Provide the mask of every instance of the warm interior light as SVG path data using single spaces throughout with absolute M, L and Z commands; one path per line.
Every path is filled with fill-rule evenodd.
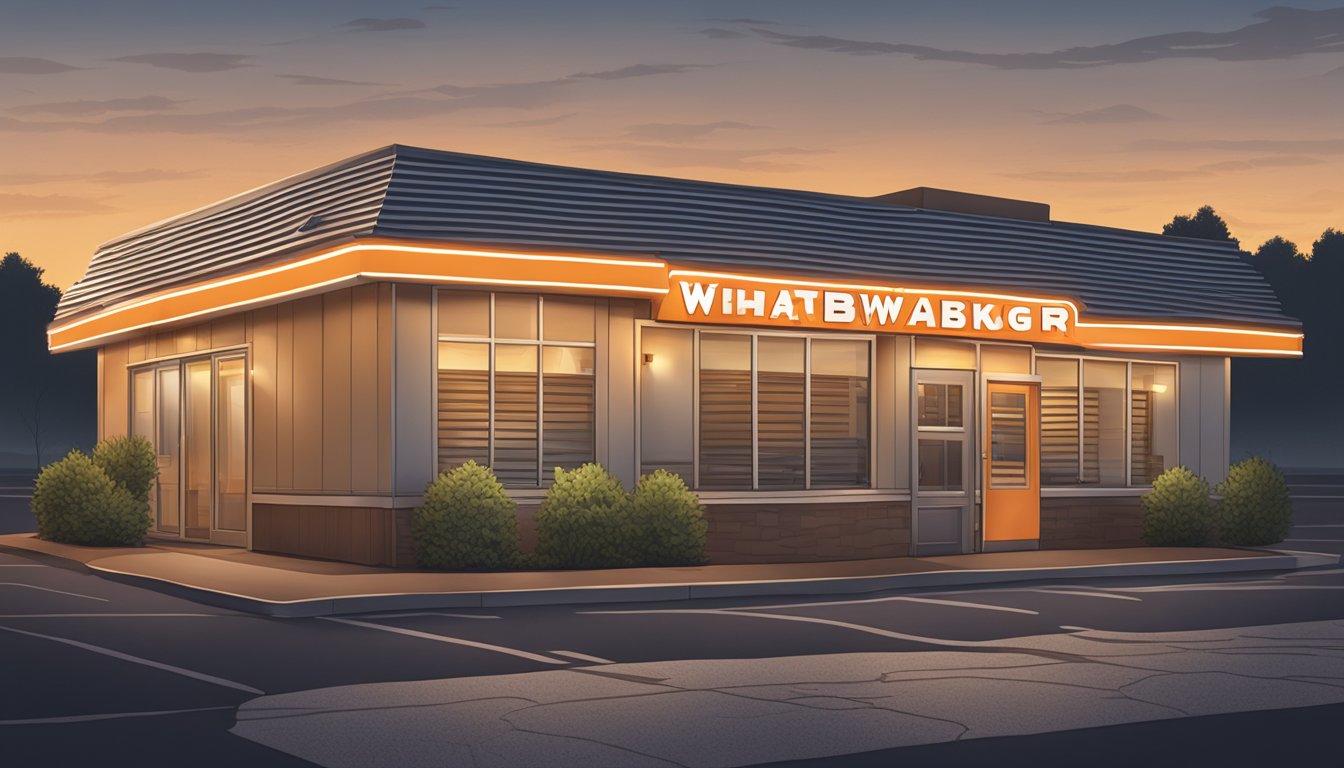
M 1162 394 L 1166 393 L 1168 388 L 1166 384 L 1158 383 L 1154 383 L 1151 388 L 1153 392 L 1158 394 Z

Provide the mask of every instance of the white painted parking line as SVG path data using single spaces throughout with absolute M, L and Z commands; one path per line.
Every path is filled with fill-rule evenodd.
M 1129 601 L 1142 602 L 1142 599 L 1134 596 L 1092 591 L 1060 589 L 1056 589 L 1040 588 L 1042 589 L 1014 590 L 1015 591 L 1026 591 L 1034 593 L 1066 595 L 1084 597 L 1100 598 Z
M 517 649 L 437 634 L 338 617 L 316 617 L 322 620 L 393 633 L 422 639 L 459 645 L 510 655 L 542 663 L 554 665 L 567 665 L 569 662 Z
M 214 618 L 227 616 L 229 614 L 181 613 L 46 613 L 44 614 L 0 614 L 0 619 L 47 618 L 139 618 L 162 617 L 201 617 Z
M 53 589 L 24 583 L 12 582 L 0 582 L 0 586 L 8 586 L 19 587 L 72 596 L 81 598 L 103 602 L 111 602 L 104 598 L 76 593 Z
M 77 723 L 106 720 L 131 718 L 165 716 L 210 711 L 231 710 L 235 709 L 232 705 L 174 710 L 96 714 L 13 720 L 0 720 L 0 726 L 22 726 Z
M 672 614 L 692 614 L 725 616 L 797 622 L 833 626 L 888 638 L 951 647 L 983 647 L 983 643 L 972 641 L 961 641 L 908 634 L 842 621 L 814 617 L 785 614 L 775 614 L 735 609 L 667 609 L 663 610 L 607 611 L 588 611 L 580 613 L 592 615 Z
M 0 631 L 8 632 L 52 641 L 125 661 L 142 665 L 205 682 L 258 695 L 264 695 L 263 691 L 250 686 L 214 676 L 132 655 L 71 639 L 43 634 L 0 625 Z
M 599 657 L 571 651 L 561 650 L 553 650 L 549 653 L 560 656 L 601 664 L 613 664 L 613 661 Z
M 434 616 L 451 618 L 474 619 L 500 619 L 500 616 L 490 615 L 484 615 L 449 613 L 444 612 L 429 611 L 423 612 L 383 613 L 355 614 L 365 618 L 375 619 L 378 618 L 404 618 Z
M 0 564 L 0 568 L 39 568 L 48 567 L 39 564 Z
M 887 602 L 909 602 L 944 606 L 1032 615 L 1040 615 L 1037 611 L 1026 609 L 986 604 L 940 599 L 909 596 L 902 595 L 878 598 L 837 601 L 825 601 L 784 604 L 767 604 L 743 606 L 721 609 L 725 610 L 767 610 L 835 606 L 867 604 Z
M 1293 526 L 1294 529 L 1305 528 L 1344 528 L 1344 524 L 1299 524 Z
M 1295 542 L 1302 543 L 1340 543 L 1344 540 L 1338 539 L 1310 538 L 1289 538 L 1283 540 L 1283 543 Z
M 0 498 L 19 499 L 27 499 L 32 497 L 32 494 L 24 494 L 20 495 L 16 494 L 0 494 Z

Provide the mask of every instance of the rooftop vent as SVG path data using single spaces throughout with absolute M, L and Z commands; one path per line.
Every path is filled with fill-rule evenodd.
M 926 187 L 917 187 L 870 198 L 875 201 L 927 209 L 995 217 L 1044 222 L 1050 222 L 1050 208 L 1048 204 Z

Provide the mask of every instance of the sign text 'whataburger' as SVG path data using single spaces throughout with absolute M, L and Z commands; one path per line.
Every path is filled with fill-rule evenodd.
M 769 281 L 723 275 L 702 278 L 692 275 L 674 275 L 669 293 L 659 306 L 658 320 L 727 324 L 967 336 L 1042 342 L 1070 343 L 1076 319 L 1075 306 L 1066 301 L 984 292 L 872 286 L 839 286 L 832 284 L 809 284 L 798 281 Z

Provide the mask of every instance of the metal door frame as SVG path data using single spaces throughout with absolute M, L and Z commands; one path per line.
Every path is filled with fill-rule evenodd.
M 921 506 L 934 507 L 962 506 L 959 553 L 972 552 L 979 538 L 978 491 L 977 475 L 973 467 L 980 436 L 976 427 L 979 412 L 975 370 L 921 369 L 912 367 L 910 387 L 910 419 L 911 555 L 920 555 L 919 520 Z M 963 435 L 962 464 L 963 491 L 921 491 L 919 487 L 919 440 L 922 433 L 927 435 L 948 434 Z M 963 388 L 963 426 L 959 428 L 937 427 L 919 427 L 918 388 L 919 384 L 960 384 Z M 960 502 L 957 504 L 937 504 L 939 499 Z M 930 503 L 922 503 L 926 498 Z

